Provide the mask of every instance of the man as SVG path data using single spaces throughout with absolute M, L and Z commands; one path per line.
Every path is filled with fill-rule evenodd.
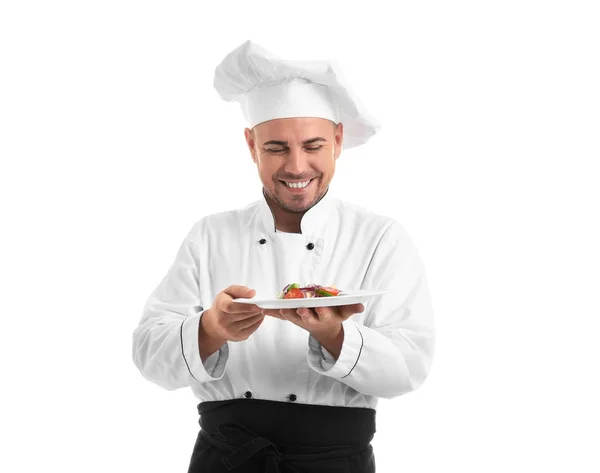
M 283 61 L 250 41 L 231 52 L 216 69 L 215 86 L 223 99 L 238 101 L 250 125 L 244 136 L 263 185 L 261 198 L 245 208 L 204 217 L 194 225 L 183 242 L 168 273 L 149 298 L 133 337 L 133 359 L 145 378 L 167 389 L 190 387 L 199 400 L 200 428 L 188 472 L 375 472 L 375 462 L 371 442 L 374 435 L 377 398 L 394 398 L 418 388 L 429 373 L 434 350 L 433 316 L 424 267 L 410 238 L 397 222 L 334 198 L 328 190 L 341 149 L 364 144 L 379 128 L 344 84 L 339 70 L 329 61 Z M 239 298 L 274 298 L 283 287 L 291 283 L 333 285 L 345 291 L 361 289 L 391 291 L 360 304 L 293 310 L 268 310 L 235 300 Z

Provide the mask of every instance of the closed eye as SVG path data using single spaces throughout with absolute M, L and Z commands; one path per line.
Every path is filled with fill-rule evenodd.
M 276 154 L 281 154 L 289 151 L 289 148 L 280 148 L 276 149 L 272 148 L 265 148 L 265 151 L 269 153 Z M 320 144 L 319 146 L 305 147 L 305 150 L 312 152 L 318 151 L 324 147 Z

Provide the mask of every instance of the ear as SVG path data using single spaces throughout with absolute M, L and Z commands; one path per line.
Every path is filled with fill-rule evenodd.
M 244 133 L 248 148 L 250 152 L 252 159 L 256 164 L 257 160 L 255 145 L 255 140 L 253 132 L 248 128 L 244 129 Z
M 343 141 L 343 125 L 341 122 L 336 125 L 335 130 L 335 134 L 334 143 L 335 141 L 334 150 L 334 157 L 336 161 L 339 157 L 341 153 Z

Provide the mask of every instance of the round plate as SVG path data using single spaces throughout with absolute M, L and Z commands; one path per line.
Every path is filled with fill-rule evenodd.
M 252 304 L 265 309 L 285 309 L 308 308 L 338 306 L 362 303 L 371 298 L 377 296 L 391 293 L 391 291 L 374 291 L 360 290 L 358 291 L 345 291 L 346 295 L 340 296 L 295 299 L 260 299 L 252 298 L 250 299 L 242 298 L 232 300 L 239 303 Z

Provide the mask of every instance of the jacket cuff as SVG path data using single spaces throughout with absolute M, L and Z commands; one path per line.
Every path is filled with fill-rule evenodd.
M 309 366 L 316 371 L 327 376 L 338 379 L 343 379 L 350 375 L 359 361 L 363 346 L 363 337 L 358 325 L 350 319 L 346 319 L 342 324 L 344 332 L 344 338 L 340 354 L 337 360 L 311 335 L 309 337 L 309 353 L 307 359 Z
M 203 364 L 200 355 L 198 340 L 199 323 L 204 310 L 196 315 L 187 317 L 182 323 L 181 328 L 181 349 L 184 360 L 191 375 L 197 382 L 201 383 L 218 380 L 222 378 L 225 372 L 229 355 L 229 347 L 227 342 L 221 348 L 206 359 Z

